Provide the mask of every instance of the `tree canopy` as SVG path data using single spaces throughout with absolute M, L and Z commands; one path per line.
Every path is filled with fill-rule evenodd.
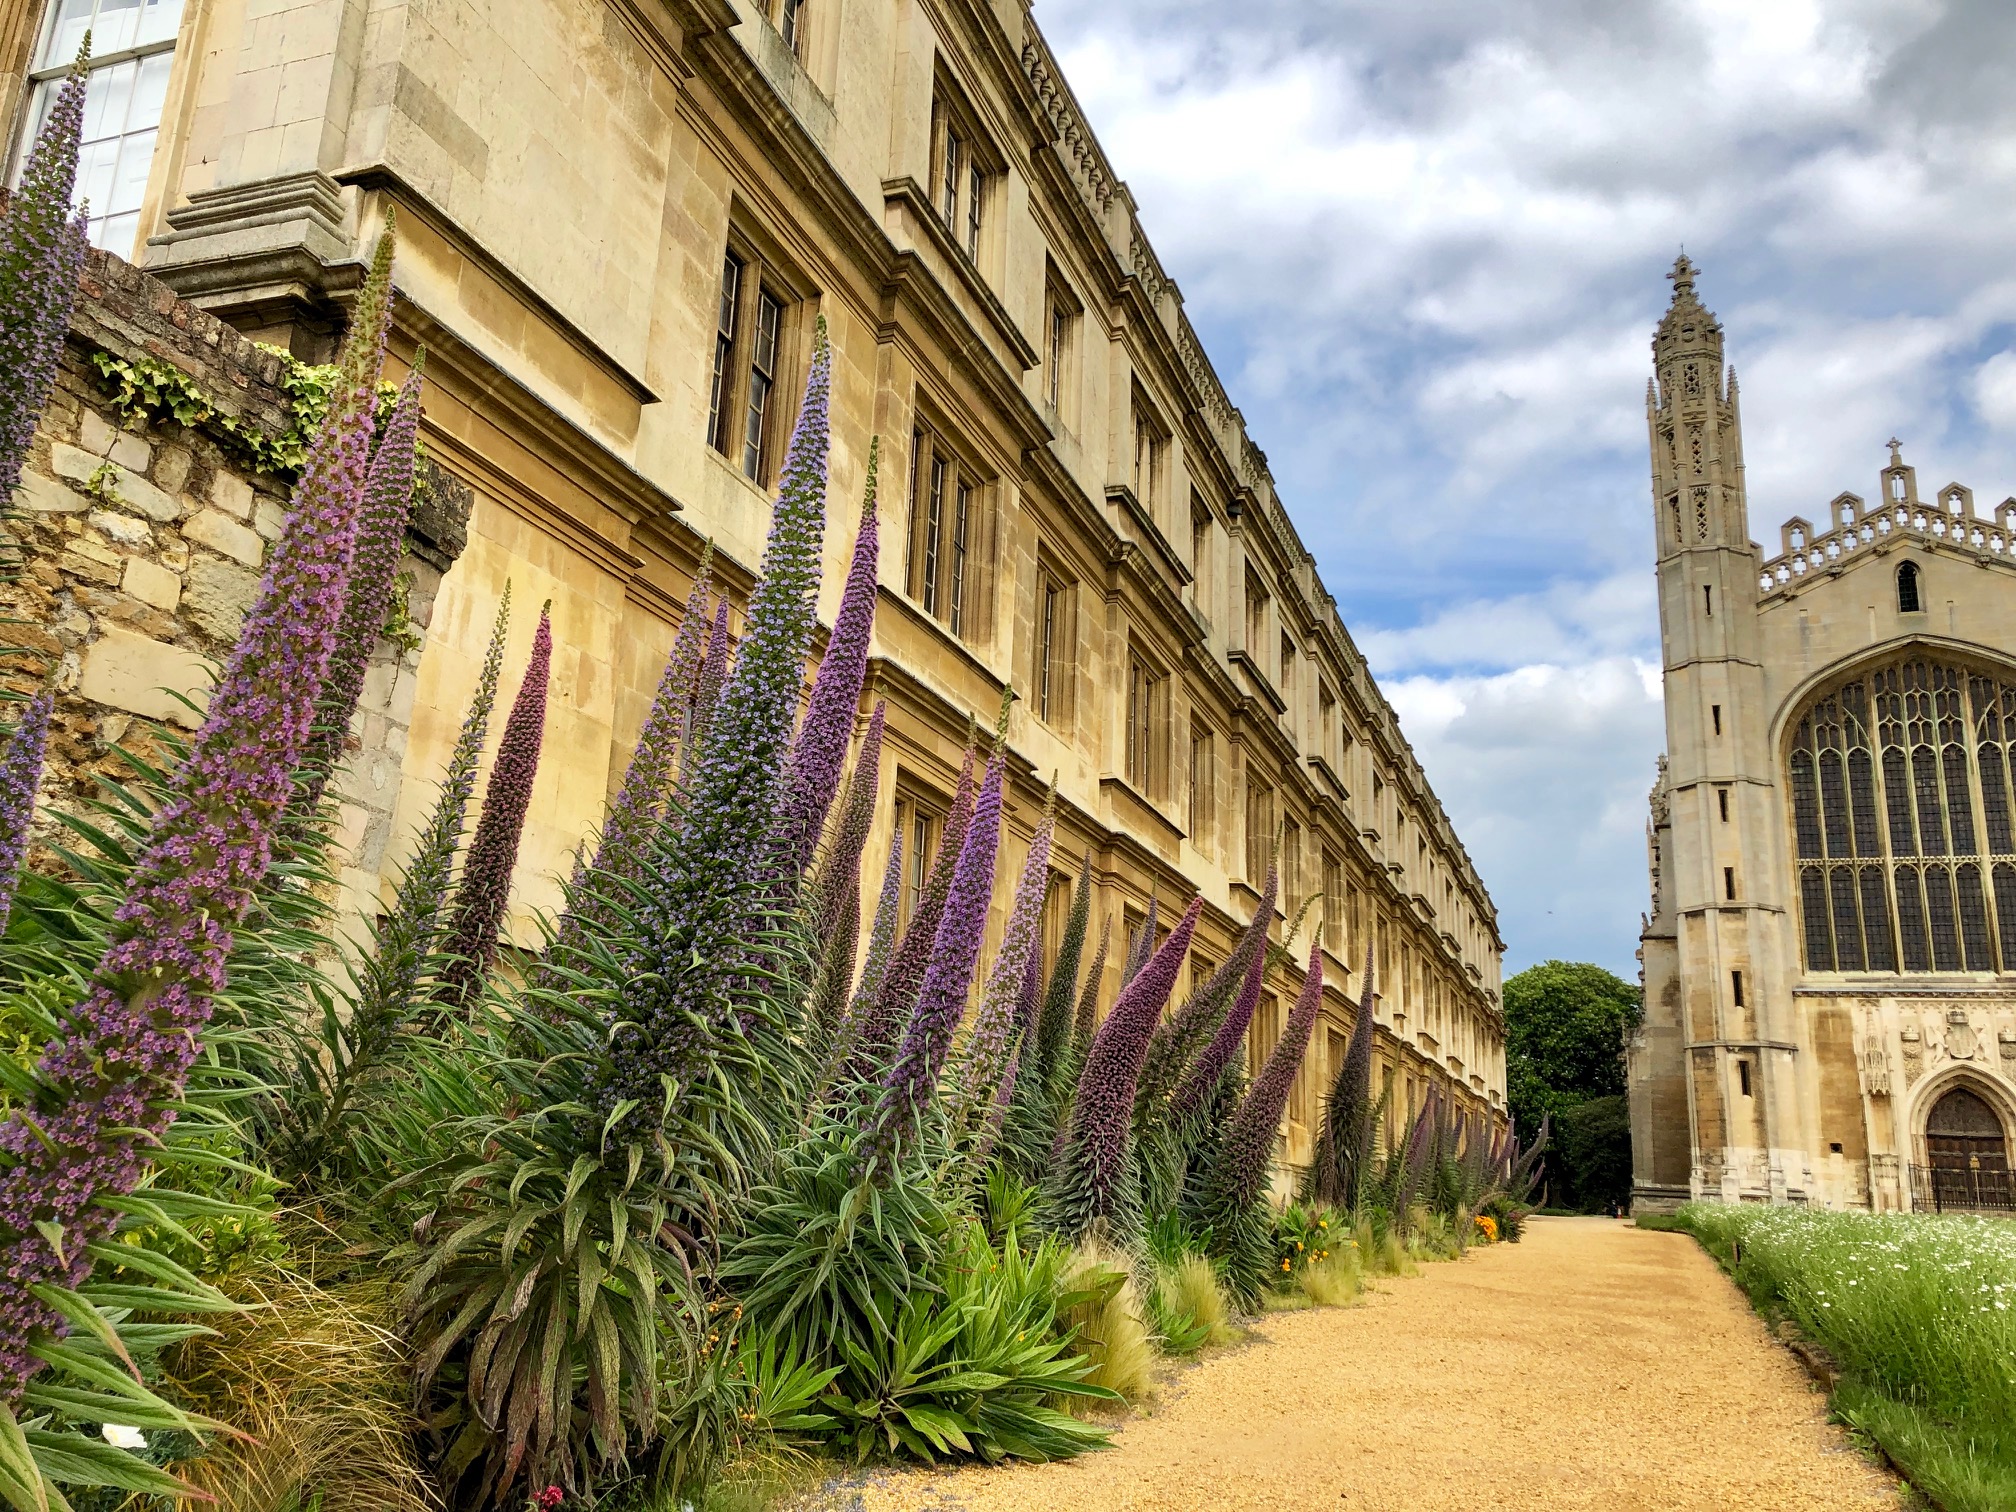
M 1553 1162 L 1566 1179 L 1564 1195 L 1593 1207 L 1614 1194 L 1620 1168 L 1628 1191 L 1628 1128 L 1618 1115 L 1625 1088 L 1623 1038 L 1642 1013 L 1641 989 L 1595 964 L 1551 960 L 1524 970 L 1506 981 L 1502 992 L 1507 1032 L 1507 1096 L 1517 1127 L 1530 1134 L 1548 1117 L 1556 1130 Z M 1616 1098 L 1603 1117 L 1575 1116 L 1585 1104 Z M 1573 1141 L 1567 1138 L 1569 1124 L 1593 1126 Z M 1608 1146 L 1622 1141 L 1622 1158 Z M 1592 1138 L 1599 1122 L 1607 1133 Z

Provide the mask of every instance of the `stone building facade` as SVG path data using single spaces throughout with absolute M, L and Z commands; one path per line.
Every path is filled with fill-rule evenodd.
M 1695 1197 L 1899 1210 L 2008 1208 L 2010 1139 L 2016 1136 L 2016 853 L 2009 764 L 2016 723 L 2016 497 L 1987 509 L 1958 481 L 1924 492 L 1894 439 L 1871 498 L 1844 491 L 1815 519 L 1787 519 L 1772 550 L 1750 541 L 1737 381 L 1724 362 L 1722 327 L 1697 299 L 1693 264 L 1675 263 L 1673 300 L 1653 339 L 1655 375 L 1648 397 L 1668 737 L 1649 828 L 1653 899 L 1642 940 L 1646 1014 L 1628 1049 L 1637 1202 L 1653 1209 Z
M 1015 875 L 1051 774 L 1059 784 L 1058 874 L 1092 856 L 1100 914 L 1121 942 L 1159 898 L 1206 897 L 1194 971 L 1224 959 L 1279 833 L 1289 909 L 1317 891 L 1328 984 L 1326 1020 L 1290 1107 L 1284 1154 L 1306 1160 L 1320 1087 L 1342 1053 L 1367 952 L 1379 961 L 1381 1061 L 1401 1116 L 1440 1084 L 1465 1108 L 1503 1110 L 1502 949 L 1492 904 L 1339 615 L 1116 177 L 1021 0 L 504 0 L 474 8 L 364 0 L 151 0 L 125 54 L 96 51 L 155 80 L 149 116 L 99 123 L 92 160 L 115 163 L 93 233 L 198 310 L 304 359 L 326 356 L 371 238 L 397 212 L 395 369 L 426 345 L 425 445 L 470 497 L 466 543 L 430 604 L 400 733 L 363 731 L 360 759 L 400 773 L 386 848 L 353 858 L 360 901 L 385 879 L 451 742 L 503 584 L 555 613 L 552 712 L 518 880 L 518 923 L 557 896 L 556 876 L 621 774 L 705 539 L 737 596 L 760 552 L 772 483 L 820 316 L 835 346 L 827 615 L 837 595 L 872 436 L 881 443 L 882 594 L 868 697 L 889 700 L 877 856 L 900 828 L 909 850 L 934 844 L 971 711 L 991 712 L 1012 684 L 1013 792 L 1001 876 Z M 47 12 L 1 34 L 24 132 L 76 29 L 104 0 L 52 0 Z M 1264 1056 L 1294 992 L 1284 974 L 1260 1011 L 1254 1049 Z

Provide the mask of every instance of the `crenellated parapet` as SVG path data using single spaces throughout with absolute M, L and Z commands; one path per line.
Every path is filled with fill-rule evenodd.
M 1928 502 L 1919 498 L 1914 469 L 1902 462 L 1898 442 L 1891 442 L 1891 463 L 1882 472 L 1876 502 L 1846 491 L 1829 502 L 1829 522 L 1824 529 L 1797 515 L 1782 524 L 1779 554 L 1762 561 L 1759 580 L 1761 598 L 1796 592 L 1802 583 L 1837 573 L 1860 556 L 1906 541 L 1928 549 L 1958 553 L 1986 565 L 2016 565 L 2016 495 L 2005 499 L 1984 519 L 1977 508 L 1972 490 L 1957 482 L 1948 483 Z

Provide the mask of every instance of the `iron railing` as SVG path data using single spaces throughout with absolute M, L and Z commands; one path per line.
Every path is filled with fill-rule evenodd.
M 2012 1174 L 2006 1170 L 1914 1166 L 1910 1167 L 1914 1208 L 1921 1212 L 1974 1212 L 2016 1214 L 2016 1186 L 2012 1186 Z

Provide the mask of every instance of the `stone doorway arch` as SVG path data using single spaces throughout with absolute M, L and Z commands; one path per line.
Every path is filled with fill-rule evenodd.
M 2001 1116 L 1981 1092 L 1963 1082 L 1951 1085 L 1938 1096 L 1926 1114 L 1925 1137 L 1930 1193 L 1934 1210 L 2009 1211 L 2013 1208 L 2008 1134 Z

